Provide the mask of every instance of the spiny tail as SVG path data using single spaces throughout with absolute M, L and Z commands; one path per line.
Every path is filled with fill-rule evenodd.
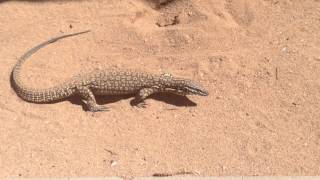
M 22 66 L 27 59 L 39 50 L 44 47 L 61 39 L 86 33 L 90 32 L 90 30 L 86 30 L 88 31 L 85 31 L 69 34 L 58 36 L 44 42 L 32 48 L 19 58 L 16 64 L 13 69 L 11 76 L 12 76 L 12 85 L 18 95 L 23 99 L 27 101 L 34 102 L 48 102 L 61 99 L 62 98 L 67 97 L 74 93 L 69 87 L 69 89 L 65 89 L 62 85 L 59 85 L 55 87 L 46 89 L 33 89 L 29 87 L 21 81 L 21 70 Z

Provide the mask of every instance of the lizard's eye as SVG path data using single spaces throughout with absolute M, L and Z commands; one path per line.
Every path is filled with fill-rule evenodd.
M 163 75 L 162 73 L 160 78 L 162 81 L 163 82 L 167 83 L 172 80 L 173 76 L 169 73 L 163 73 Z
M 172 75 L 169 73 L 164 73 L 161 75 L 165 78 L 172 78 Z

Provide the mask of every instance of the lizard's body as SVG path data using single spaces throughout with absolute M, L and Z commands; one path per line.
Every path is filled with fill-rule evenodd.
M 112 95 L 135 94 L 137 102 L 141 102 L 153 93 L 162 92 L 169 92 L 181 95 L 193 94 L 207 96 L 208 92 L 190 80 L 179 78 L 174 78 L 171 74 L 166 73 L 159 75 L 152 74 L 130 70 L 116 70 L 112 69 L 108 70 L 101 70 L 86 74 L 75 76 L 63 83 L 54 87 L 43 89 L 33 89 L 22 83 L 20 71 L 23 64 L 27 58 L 43 47 L 60 39 L 89 32 L 88 31 L 64 35 L 54 38 L 39 45 L 31 49 L 27 52 L 19 59 L 12 72 L 13 83 L 13 87 L 19 96 L 23 99 L 30 102 L 42 103 L 51 102 L 57 100 L 63 99 L 76 94 L 80 95 L 82 99 L 86 102 L 87 106 L 90 111 L 102 111 L 108 109 L 104 106 L 96 104 L 94 95 Z

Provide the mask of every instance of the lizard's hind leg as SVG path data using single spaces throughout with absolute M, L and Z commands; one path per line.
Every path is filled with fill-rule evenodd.
M 102 111 L 108 111 L 108 108 L 106 106 L 102 105 L 98 105 L 96 102 L 95 97 L 93 93 L 90 89 L 90 88 L 85 86 L 83 87 L 77 87 L 78 93 L 83 99 L 85 102 L 89 111 L 95 112 Z

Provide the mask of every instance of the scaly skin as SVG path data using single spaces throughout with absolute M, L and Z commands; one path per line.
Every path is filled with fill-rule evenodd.
M 29 102 L 40 103 L 46 103 L 66 98 L 73 95 L 79 95 L 85 102 L 89 110 L 94 112 L 107 110 L 107 106 L 98 105 L 95 99 L 95 95 L 120 95 L 129 94 L 136 95 L 135 102 L 136 100 L 137 105 L 141 104 L 146 98 L 152 94 L 160 92 L 166 92 L 173 93 L 184 96 L 189 94 L 207 96 L 208 92 L 199 85 L 187 79 L 173 77 L 171 74 L 166 73 L 158 75 L 130 70 L 115 70 L 113 69 L 97 71 L 72 77 L 71 79 L 59 85 L 50 88 L 42 89 L 33 89 L 29 87 L 21 81 L 21 76 L 20 72 L 23 64 L 30 56 L 45 46 L 64 38 L 89 32 L 89 30 L 77 33 L 69 34 L 56 37 L 42 43 L 27 51 L 24 55 L 19 58 L 17 63 L 14 67 L 12 73 L 13 83 L 13 87 L 18 95 L 23 99 Z

